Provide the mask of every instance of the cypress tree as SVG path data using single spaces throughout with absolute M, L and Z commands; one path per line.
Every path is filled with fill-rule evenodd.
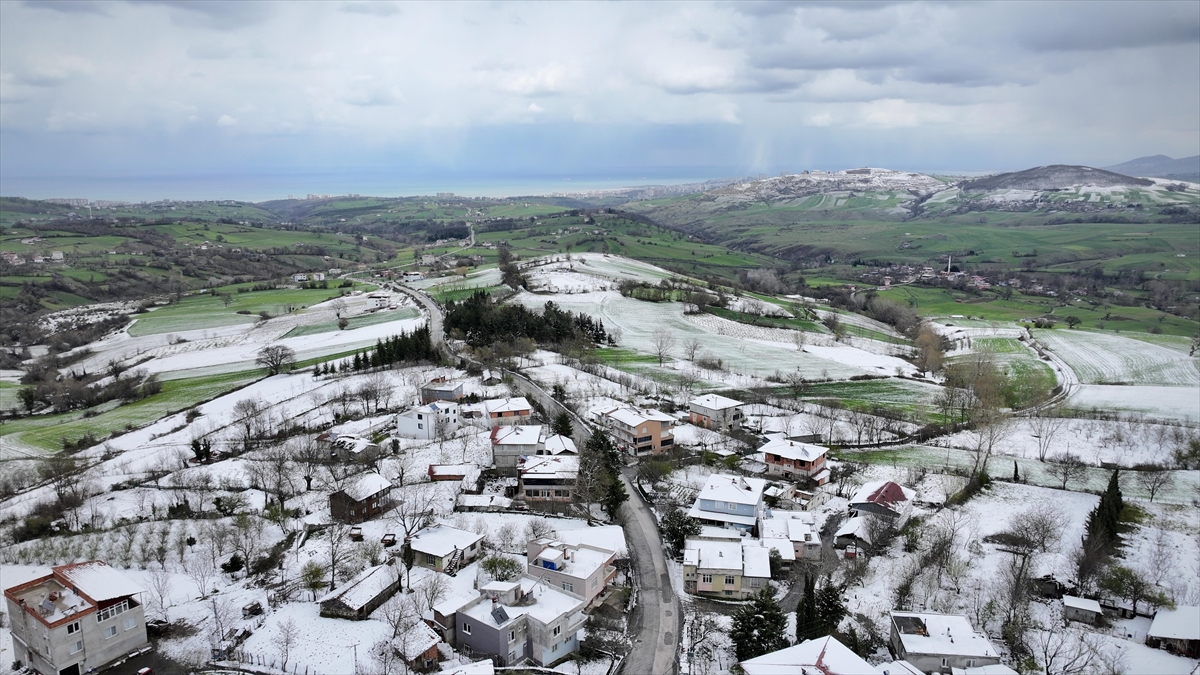
M 833 583 L 831 577 L 827 575 L 816 595 L 816 604 L 821 633 L 821 635 L 829 635 L 835 633 L 846 614 L 846 610 L 843 598 L 844 587 Z
M 797 606 L 796 635 L 798 643 L 821 636 L 820 623 L 817 614 L 817 606 L 815 584 L 815 578 L 810 574 L 806 574 L 804 580 L 804 592 Z

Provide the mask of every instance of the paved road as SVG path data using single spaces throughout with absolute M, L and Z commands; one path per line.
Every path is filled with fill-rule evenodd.
M 627 543 L 636 554 L 639 583 L 639 602 L 630 631 L 635 644 L 621 667 L 623 675 L 670 675 L 676 671 L 676 657 L 681 616 L 679 599 L 673 591 L 668 574 L 661 541 L 655 518 L 627 477 L 623 472 L 621 477 L 631 498 L 622 506 Z
M 390 286 L 395 290 L 410 296 L 420 304 L 425 309 L 429 316 L 429 325 L 432 343 L 436 346 L 442 344 L 444 340 L 443 329 L 443 314 L 436 302 L 423 293 L 398 283 L 394 283 Z

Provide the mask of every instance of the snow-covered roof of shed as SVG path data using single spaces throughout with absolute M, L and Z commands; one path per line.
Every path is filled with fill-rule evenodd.
M 1182 605 L 1173 610 L 1163 609 L 1158 610 L 1147 633 L 1150 637 L 1187 640 L 1200 640 L 1200 607 Z
M 789 562 L 795 560 L 795 550 L 793 544 L 789 539 L 777 537 L 765 537 L 759 541 L 763 547 L 777 551 L 783 560 Z M 746 547 L 749 549 L 750 545 L 748 541 Z
M 403 655 L 404 659 L 411 662 L 421 656 L 424 652 L 438 644 L 441 640 L 440 636 L 427 624 L 423 621 L 418 621 L 403 634 L 394 639 L 392 645 Z
M 759 448 L 757 452 L 776 455 L 787 459 L 807 461 L 812 462 L 828 452 L 827 448 L 807 443 L 789 440 L 785 438 L 776 438 Z
M 697 405 L 712 410 L 719 410 L 741 406 L 743 402 L 733 399 L 715 394 L 704 394 L 706 395 L 696 397 L 690 400 L 690 405 Z
M 963 615 L 904 612 L 890 612 L 892 621 L 897 627 L 897 632 L 906 652 L 910 654 L 951 655 L 989 657 L 999 656 L 997 652 L 986 636 L 975 631 L 968 618 Z
M 830 635 L 801 643 L 797 645 L 769 653 L 743 661 L 739 664 L 746 675 L 809 675 L 813 673 L 821 673 L 825 675 L 867 675 L 880 672 L 848 648 Z
M 1097 601 L 1089 599 L 1076 597 L 1077 596 L 1063 595 L 1063 600 L 1064 606 L 1091 612 L 1098 614 L 1102 613 L 1102 609 L 1100 605 Z
M 761 500 L 766 481 L 761 479 L 725 474 L 711 474 L 698 499 L 745 504 L 758 504 Z
M 328 593 L 320 598 L 319 602 L 323 603 L 330 600 L 339 599 L 345 606 L 356 610 L 364 607 L 390 585 L 396 582 L 396 571 L 394 567 L 389 565 L 378 565 L 366 569 L 344 586 Z
M 110 600 L 145 592 L 143 588 L 124 574 L 109 566 L 104 561 L 88 561 L 52 568 L 55 575 L 66 581 L 66 586 L 74 586 L 80 593 L 97 602 Z
M 547 452 L 552 455 L 556 455 L 564 453 L 577 454 L 577 447 L 573 440 L 569 437 L 558 434 L 555 434 L 546 439 L 544 443 L 544 447 Z
M 835 533 L 835 538 L 846 536 L 854 536 L 861 540 L 870 543 L 870 537 L 867 531 L 865 518 L 857 516 L 845 521 Z
M 343 489 L 344 493 L 356 502 L 360 501 L 393 487 L 392 483 L 377 472 L 372 471 L 359 475 L 355 481 Z
M 419 552 L 441 557 L 451 554 L 455 549 L 464 550 L 483 539 L 483 535 L 443 525 L 434 525 L 422 529 L 413 535 L 410 543 L 413 550 Z
M 770 578 L 771 574 L 770 567 L 770 549 L 767 548 L 761 547 L 743 547 L 743 554 L 744 561 L 743 566 L 743 574 L 748 577 L 765 578 Z

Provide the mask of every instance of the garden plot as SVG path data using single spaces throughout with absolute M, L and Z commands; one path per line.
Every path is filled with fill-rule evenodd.
M 513 300 L 536 310 L 550 299 L 564 309 L 585 313 L 602 320 L 609 331 L 619 333 L 618 342 L 623 347 L 654 354 L 656 332 L 667 331 L 674 337 L 673 358 L 682 355 L 682 345 L 693 338 L 701 344 L 700 354 L 719 359 L 729 370 L 744 374 L 765 375 L 781 370 L 788 371 L 797 370 L 810 379 L 821 377 L 845 378 L 868 373 L 893 373 L 898 366 L 909 373 L 913 367 L 900 359 L 846 346 L 811 346 L 815 353 L 798 351 L 791 339 L 792 331 L 751 326 L 706 315 L 685 315 L 682 303 L 648 303 L 625 297 L 612 291 L 550 296 L 521 293 Z
M 1081 385 L 1066 402 L 1068 407 L 1080 410 L 1102 410 L 1136 412 L 1153 418 L 1182 421 L 1194 424 L 1200 421 L 1200 393 L 1195 386 L 1137 386 Z
M 1069 365 L 1083 384 L 1120 384 L 1200 387 L 1200 359 L 1190 358 L 1175 350 L 1120 336 L 1077 330 L 1036 330 L 1035 337 Z

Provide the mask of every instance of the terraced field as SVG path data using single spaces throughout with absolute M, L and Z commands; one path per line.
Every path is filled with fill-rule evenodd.
M 1120 336 L 1079 330 L 1034 330 L 1035 337 L 1065 361 L 1075 372 L 1082 384 L 1122 384 L 1200 387 L 1200 359 L 1192 358 L 1174 349 Z

